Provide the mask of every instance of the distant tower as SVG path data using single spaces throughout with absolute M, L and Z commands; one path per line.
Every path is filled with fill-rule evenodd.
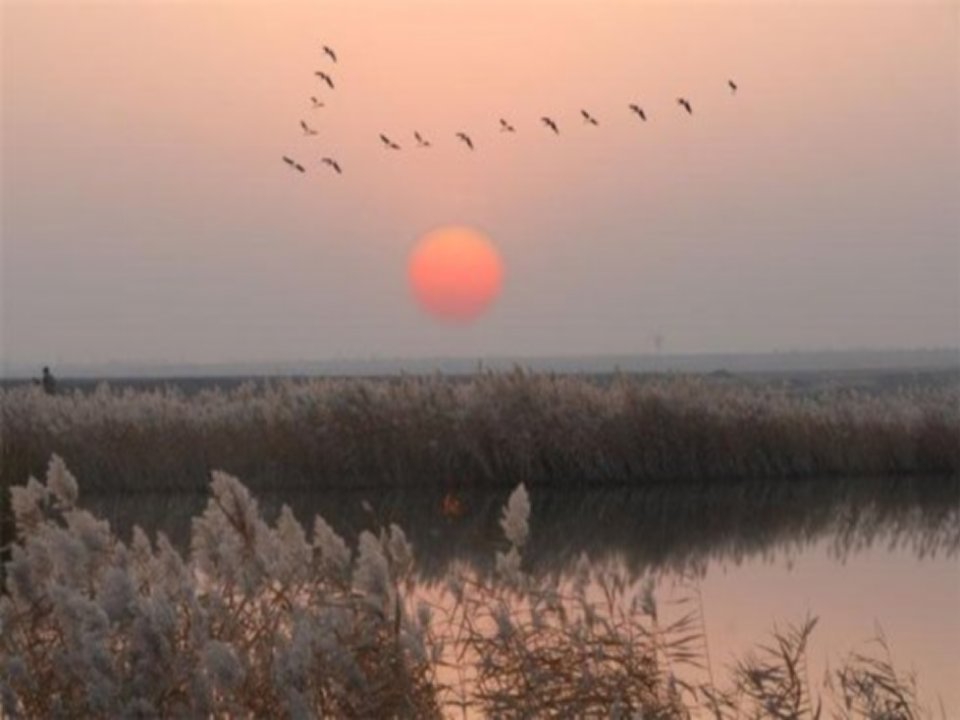
M 653 342 L 655 353 L 654 368 L 656 372 L 662 372 L 664 369 L 662 359 L 662 350 L 664 341 L 664 337 L 662 332 L 658 330 L 653 336 Z

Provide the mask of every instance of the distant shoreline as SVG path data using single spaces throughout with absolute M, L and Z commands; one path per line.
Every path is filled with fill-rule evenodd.
M 0 363 L 0 384 L 18 383 L 38 377 L 43 364 L 50 364 L 57 378 L 76 380 L 189 380 L 213 378 L 259 379 L 269 377 L 300 378 L 317 377 L 381 377 L 424 374 L 471 375 L 482 369 L 502 371 L 519 366 L 530 371 L 595 375 L 610 374 L 619 371 L 634 373 L 668 372 L 675 373 L 766 373 L 960 370 L 960 348 L 935 348 L 931 349 L 800 351 L 753 353 L 559 355 L 555 356 L 494 356 L 479 358 L 432 357 L 416 358 L 361 358 L 238 363 L 149 363 L 145 362 L 81 363 L 56 363 L 55 359 L 34 365 L 19 363 Z

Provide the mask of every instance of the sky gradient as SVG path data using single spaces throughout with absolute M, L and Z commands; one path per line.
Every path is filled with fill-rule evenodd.
M 2 3 L 2 224 L 0 240 L 0 357 L 5 363 L 249 362 L 356 357 L 535 355 L 651 352 L 658 332 L 667 352 L 729 352 L 866 347 L 960 346 L 960 48 L 957 4 L 716 3 L 364 0 L 296 4 L 229 2 L 14 2 Z M 406 281 L 409 254 L 423 233 L 447 224 L 476 226 L 491 238 L 504 261 L 503 292 L 488 312 L 470 326 L 443 324 L 421 311 Z M 384 150 L 377 137 L 382 131 L 404 146 L 400 153 Z M 337 89 L 327 91 L 312 73 L 319 68 L 332 74 Z M 296 157 L 309 169 L 303 176 L 281 163 L 281 155 Z M 338 158 L 343 176 L 319 164 L 323 154 Z M 542 114 L 558 120 L 559 137 L 538 124 Z M 414 149 L 414 129 L 434 142 L 429 150 Z M 468 131 L 477 147 L 473 154 L 453 136 Z M 650 120 L 642 124 L 626 106 L 642 104 Z M 498 132 L 500 116 L 517 126 L 515 136 Z M 596 129 L 580 121 L 585 107 L 601 122 Z M 318 128 L 318 137 L 302 137 L 300 119 Z M 692 117 L 675 104 L 679 94 L 692 100 Z M 337 65 L 321 54 L 322 43 L 338 50 Z M 323 97 L 326 108 L 311 110 L 309 96 Z M 731 97 L 726 79 L 736 79 L 741 90 Z

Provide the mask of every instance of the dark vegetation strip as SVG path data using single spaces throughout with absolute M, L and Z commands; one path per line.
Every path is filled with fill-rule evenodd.
M 740 481 L 906 476 L 958 476 L 960 469 L 960 387 L 941 378 L 864 392 L 843 387 L 812 392 L 789 385 L 744 382 L 728 376 L 566 376 L 518 371 L 507 373 L 484 373 L 468 378 L 446 376 L 265 382 L 221 390 L 216 387 L 185 394 L 173 386 L 148 390 L 102 386 L 93 392 L 77 389 L 49 397 L 30 385 L 0 391 L 0 551 L 12 540 L 8 488 L 42 474 L 51 455 L 56 453 L 85 478 L 87 492 L 203 492 L 214 468 L 243 477 L 257 490 L 428 486 L 461 492 L 525 482 L 528 486 L 576 490 L 611 484 L 636 488 L 714 486 Z
M 919 475 L 956 475 L 960 469 L 960 391 L 956 385 L 908 388 L 877 395 L 838 390 L 809 394 L 721 379 L 686 377 L 650 380 L 621 375 L 602 385 L 582 378 L 520 372 L 479 374 L 467 382 L 441 377 L 382 380 L 319 380 L 205 391 L 186 396 L 173 389 L 148 391 L 114 390 L 46 396 L 31 387 L 2 391 L 2 482 L 6 487 L 41 473 L 54 452 L 85 478 L 87 491 L 201 491 L 214 468 L 242 476 L 256 489 L 422 485 L 463 488 L 524 483 L 533 487 L 589 488 L 599 485 L 708 484 L 740 480 Z

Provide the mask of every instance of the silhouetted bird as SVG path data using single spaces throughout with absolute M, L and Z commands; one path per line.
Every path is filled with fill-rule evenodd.
M 394 150 L 399 150 L 400 146 L 391 140 L 384 134 L 381 133 L 379 136 L 381 140 L 387 148 Z
M 470 150 L 473 150 L 474 148 L 472 141 L 468 135 L 462 132 L 456 133 L 456 137 L 463 141 L 467 145 Z
M 559 131 L 557 125 L 551 118 L 545 116 L 540 119 L 544 124 L 552 130 L 555 134 L 559 134 Z
M 324 107 L 324 103 L 314 96 L 311 96 L 310 99 L 312 103 L 312 107 L 315 109 Z
M 731 78 L 729 81 L 728 79 L 728 85 L 731 89 L 731 93 L 734 94 L 737 92 L 738 86 Z
M 339 174 L 343 173 L 340 166 L 334 159 L 328 157 L 323 157 L 321 162 L 328 165 Z
M 511 133 L 515 132 L 515 128 L 506 120 L 504 118 L 500 118 L 500 124 L 501 132 L 511 132 Z
M 636 113 L 643 121 L 647 120 L 644 110 L 634 103 L 629 105 L 630 110 Z
M 338 62 L 337 61 L 337 57 L 333 49 L 326 45 L 324 45 L 322 49 L 325 54 L 329 56 L 334 63 Z
M 315 71 L 315 75 L 323 81 L 332 89 L 334 88 L 334 84 L 332 78 L 326 73 L 322 71 Z
M 581 109 L 581 114 L 585 122 L 590 124 L 596 126 L 598 125 L 598 121 L 587 111 L 585 109 Z
M 300 123 L 301 126 L 305 135 L 309 136 L 313 136 L 318 134 L 317 130 L 310 127 L 305 121 L 301 120 Z
M 283 161 L 293 168 L 297 170 L 302 173 L 306 172 L 305 171 L 305 167 L 300 164 L 287 156 L 283 156 Z
M 417 142 L 419 147 L 430 147 L 431 143 L 423 138 L 419 132 L 415 130 L 414 135 L 415 139 Z
M 688 113 L 692 115 L 692 108 L 688 100 L 682 97 L 677 99 L 678 104 L 684 107 Z

